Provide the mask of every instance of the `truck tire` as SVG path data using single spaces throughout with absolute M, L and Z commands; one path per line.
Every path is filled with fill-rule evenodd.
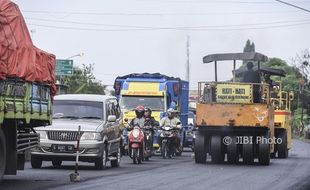
M 121 147 L 119 147 L 117 153 L 114 154 L 114 155 L 116 158 L 116 160 L 112 160 L 110 161 L 111 167 L 119 167 L 120 166 L 121 158 L 121 153 L 122 155 L 121 151 Z
M 6 163 L 6 141 L 5 136 L 1 128 L 0 129 L 0 183 L 3 179 L 3 176 L 5 171 Z
M 287 140 L 287 135 L 286 130 L 284 130 L 280 132 L 278 138 L 282 139 L 282 143 L 276 145 L 277 147 L 278 154 L 278 158 L 287 158 L 288 156 Z
M 196 163 L 201 164 L 206 163 L 207 155 L 206 149 L 205 136 L 203 133 L 199 132 L 198 131 L 196 137 L 195 141 L 195 145 L 194 143 L 195 147 L 194 149 L 195 161 Z
M 242 146 L 242 151 L 243 163 L 245 164 L 249 164 L 249 165 L 253 164 L 254 160 L 254 156 L 253 145 L 252 143 L 244 143 Z
M 238 149 L 236 140 L 236 136 L 230 136 L 231 140 L 231 143 L 229 144 L 227 144 L 227 157 L 228 163 L 234 164 L 238 163 L 239 159 Z
M 270 163 L 270 145 L 267 143 L 265 143 L 261 141 L 260 143 L 259 141 L 258 148 L 258 156 L 259 164 L 262 165 L 269 165 Z
M 222 149 L 222 140 L 221 136 L 215 135 L 214 134 L 211 138 L 211 159 L 212 163 L 218 164 L 219 163 L 223 162 L 224 160 L 224 155 Z
M 40 169 L 42 166 L 42 159 L 38 157 L 34 156 L 31 156 L 31 164 L 32 168 L 36 169 Z
M 102 170 L 106 168 L 107 160 L 108 157 L 107 152 L 108 152 L 106 146 L 103 150 L 101 157 L 96 160 L 95 161 L 95 168 L 98 170 Z

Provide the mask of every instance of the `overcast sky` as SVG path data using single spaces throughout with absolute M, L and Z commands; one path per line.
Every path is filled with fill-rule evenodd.
M 186 51 L 186 36 L 190 35 L 190 87 L 195 90 L 197 81 L 209 81 L 214 79 L 213 65 L 202 64 L 202 57 L 208 54 L 218 53 L 241 52 L 248 38 L 255 43 L 257 52 L 263 53 L 269 57 L 278 57 L 287 61 L 306 48 L 310 49 L 310 12 L 303 11 L 283 4 L 273 0 L 91 0 L 87 1 L 83 0 L 14 0 L 19 6 L 31 32 L 34 43 L 37 47 L 54 54 L 61 60 L 80 53 L 84 53 L 83 57 L 74 57 L 74 65 L 95 63 L 95 76 L 105 84 L 113 84 L 115 76 L 136 72 L 159 72 L 185 79 Z M 220 73 L 218 78 L 223 80 L 231 77 L 232 64 L 224 63 L 219 67 Z M 286 1 L 310 10 L 310 0 L 287 0 Z

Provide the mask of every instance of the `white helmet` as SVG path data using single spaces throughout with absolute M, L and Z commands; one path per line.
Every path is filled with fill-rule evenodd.
M 173 108 L 169 108 L 167 111 L 167 113 L 175 113 L 175 110 Z

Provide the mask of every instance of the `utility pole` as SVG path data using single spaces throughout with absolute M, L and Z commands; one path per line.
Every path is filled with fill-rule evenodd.
M 189 50 L 190 46 L 190 37 L 191 36 L 187 35 L 186 50 L 187 59 L 186 62 L 186 76 L 185 78 L 189 83 L 190 79 L 190 48 Z

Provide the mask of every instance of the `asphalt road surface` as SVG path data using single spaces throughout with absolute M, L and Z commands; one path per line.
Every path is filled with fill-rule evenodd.
M 32 169 L 30 163 L 26 163 L 26 169 L 19 172 L 17 176 L 5 176 L 4 181 L 0 186 L 0 190 L 34 190 L 38 189 L 65 190 L 70 189 L 79 190 L 90 189 L 88 190 L 114 189 L 134 190 L 147 189 L 157 189 L 162 190 L 166 189 L 173 190 L 190 189 L 213 190 L 211 189 L 224 190 L 248 190 L 265 189 L 272 190 L 297 189 L 310 190 L 310 144 L 299 140 L 293 140 L 293 149 L 290 151 L 288 159 L 272 159 L 270 166 L 264 166 L 254 165 L 248 166 L 240 164 L 238 165 L 231 165 L 227 164 L 215 165 L 210 163 L 210 158 L 209 156 L 207 164 L 195 164 L 193 159 L 192 152 L 186 152 L 180 157 L 165 160 L 159 157 L 152 157 L 151 161 L 145 162 L 141 165 L 133 165 L 130 159 L 126 156 L 122 157 L 121 167 L 117 168 L 110 168 L 100 171 L 94 169 L 93 164 L 87 163 L 82 163 L 80 168 L 81 182 L 77 183 L 70 182 L 69 175 L 74 169 L 74 162 L 64 162 L 60 168 L 53 168 L 50 162 L 44 162 L 43 169 Z

